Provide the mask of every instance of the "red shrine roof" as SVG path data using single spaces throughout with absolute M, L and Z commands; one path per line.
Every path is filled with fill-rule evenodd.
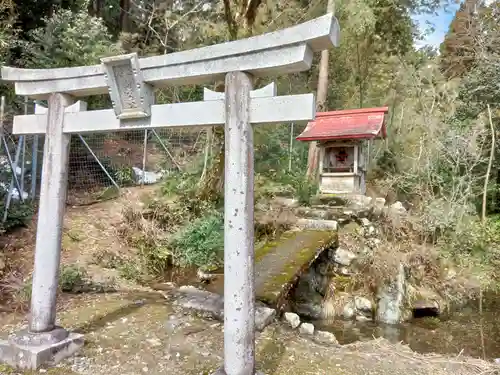
M 320 141 L 350 139 L 365 139 L 386 138 L 385 116 L 388 112 L 388 107 L 381 107 L 377 108 L 370 108 L 324 112 L 316 113 L 316 119 L 308 123 L 305 129 L 296 139 L 302 141 Z

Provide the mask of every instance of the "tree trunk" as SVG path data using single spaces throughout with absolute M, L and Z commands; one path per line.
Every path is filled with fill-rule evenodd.
M 101 11 L 103 7 L 103 0 L 93 0 L 91 3 L 91 10 L 90 8 L 91 13 L 94 17 L 98 17 L 101 15 Z
M 123 32 L 128 32 L 129 30 L 129 20 L 130 4 L 130 0 L 120 0 L 120 30 Z
M 211 134 L 211 145 L 217 154 L 210 167 L 207 172 L 202 173 L 199 183 L 199 195 L 200 199 L 215 202 L 221 198 L 223 190 L 223 181 L 225 160 L 224 135 L 224 127 L 222 126 L 212 127 Z M 219 92 L 225 92 L 225 84 L 222 82 L 217 82 L 214 87 L 214 91 Z
M 482 211 L 481 219 L 484 225 L 486 219 L 487 199 L 488 187 L 489 179 L 493 162 L 495 151 L 495 129 L 493 123 L 490 105 L 488 104 L 487 108 L 488 112 L 488 116 L 491 133 L 491 150 L 485 179 L 483 192 Z
M 223 194 L 224 182 L 225 152 L 225 143 L 224 126 L 213 127 L 212 134 L 212 146 L 216 151 L 217 155 L 210 168 L 200 181 L 198 190 L 200 199 L 212 201 L 219 201 Z M 245 36 L 251 36 L 253 24 L 254 23 L 258 8 L 263 0 L 243 0 L 233 3 L 229 0 L 224 0 L 225 21 L 228 27 L 230 41 L 238 39 L 242 30 L 245 32 Z M 225 92 L 225 83 L 217 83 L 214 90 L 218 92 Z M 233 8 L 237 8 L 235 13 Z
M 328 87 L 329 51 L 324 49 L 321 54 L 317 91 L 317 99 L 316 108 L 317 112 L 323 111 L 327 110 L 326 105 Z M 316 141 L 311 141 L 309 145 L 308 159 L 308 163 L 306 175 L 308 179 L 315 180 L 317 176 L 319 153 Z M 335 13 L 335 0 L 328 0 L 327 13 Z

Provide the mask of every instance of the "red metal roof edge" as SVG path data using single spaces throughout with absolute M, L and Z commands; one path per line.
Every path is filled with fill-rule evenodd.
M 374 113 L 379 113 L 381 112 L 388 113 L 389 109 L 389 107 L 375 107 L 371 108 L 351 109 L 334 111 L 322 112 L 317 112 L 315 117 L 337 116 L 352 114 Z
M 299 137 L 301 136 L 296 137 L 296 140 L 301 141 L 320 141 L 339 140 L 360 139 L 372 139 L 381 138 L 380 136 L 380 132 L 376 134 L 359 134 L 347 136 L 344 135 L 340 136 L 334 136 L 312 137 Z
M 384 114 L 382 123 L 377 133 L 376 134 L 372 133 L 358 134 L 335 136 L 306 137 L 297 136 L 295 140 L 302 141 L 315 141 L 349 139 L 384 139 L 387 137 L 386 120 L 387 120 L 385 114 L 389 112 L 389 107 L 379 107 L 355 109 L 341 110 L 337 111 L 319 112 L 316 113 L 316 118 L 329 116 L 336 117 L 343 116 L 351 114 L 355 115 L 356 114 L 379 113 L 383 112 Z M 302 134 L 305 132 L 310 125 L 314 126 L 315 119 L 308 123 Z

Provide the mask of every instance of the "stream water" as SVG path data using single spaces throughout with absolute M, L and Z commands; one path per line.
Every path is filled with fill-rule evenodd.
M 459 308 L 445 318 L 430 317 L 414 319 L 403 324 L 390 326 L 371 322 L 360 322 L 337 320 L 333 322 L 313 321 L 316 329 L 329 331 L 335 334 L 340 344 L 347 344 L 359 341 L 367 341 L 379 337 L 383 337 L 394 343 L 401 342 L 409 345 L 414 351 L 422 353 L 434 353 L 456 355 L 460 354 L 489 359 L 500 358 L 500 295 L 485 295 L 483 301 L 483 311 L 480 315 L 478 301 L 472 301 L 467 306 Z M 198 282 L 195 269 L 180 269 L 172 268 L 165 274 L 164 281 L 174 282 L 178 285 L 193 285 L 217 293 L 223 293 L 223 277 L 219 278 L 208 284 Z
M 435 353 L 455 355 L 461 354 L 473 357 L 491 359 L 500 357 L 500 296 L 487 296 L 483 302 L 483 313 L 480 314 L 477 301 L 471 302 L 468 306 L 460 308 L 445 319 L 435 318 L 418 318 L 406 323 L 395 326 L 382 325 L 372 322 L 355 322 L 339 321 L 331 323 L 314 322 L 316 328 L 329 331 L 335 334 L 341 345 L 359 341 L 369 340 L 375 337 L 383 337 L 394 343 L 403 342 L 411 347 L 414 351 L 422 353 Z

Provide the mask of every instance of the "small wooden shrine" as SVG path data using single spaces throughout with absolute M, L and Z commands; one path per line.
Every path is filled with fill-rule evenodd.
M 317 141 L 320 150 L 319 163 L 319 188 L 321 194 L 366 194 L 366 185 L 365 181 L 368 163 L 368 151 L 370 140 L 386 138 L 386 116 L 388 112 L 388 106 L 387 107 L 373 108 L 324 112 L 317 113 L 315 120 L 311 121 L 297 139 L 301 141 Z

